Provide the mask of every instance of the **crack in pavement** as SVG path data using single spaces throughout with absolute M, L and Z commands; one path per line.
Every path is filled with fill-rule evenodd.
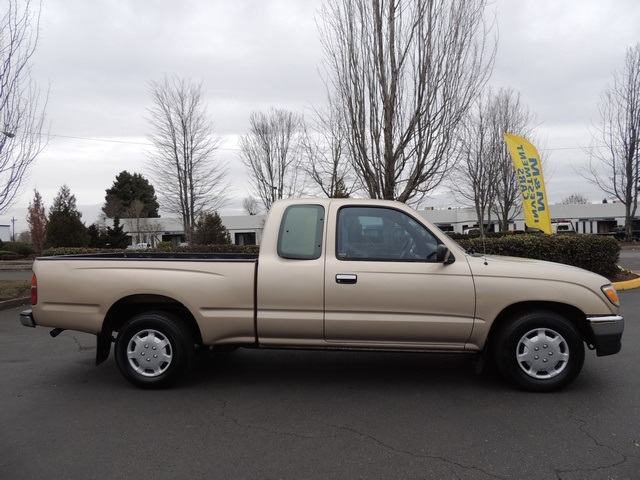
M 78 348 L 78 351 L 81 352 L 86 350 L 90 350 L 94 348 L 95 347 L 83 347 L 80 342 L 80 341 L 75 335 L 71 335 L 70 339 L 71 338 L 74 341 Z
M 569 417 L 575 421 L 578 425 L 579 430 L 596 446 L 614 453 L 620 456 L 621 460 L 616 462 L 591 468 L 585 468 L 567 469 L 565 470 L 555 469 L 556 478 L 561 479 L 563 474 L 566 474 L 582 472 L 597 472 L 601 471 L 622 465 L 628 461 L 628 457 L 624 454 L 616 449 L 599 441 L 595 436 L 587 431 L 588 423 L 580 418 L 573 410 L 571 406 L 565 405 L 569 413 Z
M 489 478 L 502 479 L 508 478 L 487 471 L 475 466 L 469 466 L 440 456 L 424 454 L 420 454 L 412 451 L 396 448 L 373 436 L 359 431 L 353 428 L 333 424 L 316 420 L 305 420 L 306 422 L 313 423 L 335 429 L 339 432 L 344 432 L 366 440 L 386 450 L 399 454 L 407 455 L 420 460 L 437 460 L 442 462 L 457 476 L 454 467 L 460 468 L 469 471 L 478 472 L 485 475 Z M 226 400 L 218 400 L 222 402 L 222 417 L 243 428 L 262 431 L 271 434 L 307 439 L 324 438 L 336 438 L 338 433 L 330 435 L 322 435 L 304 434 L 293 432 L 281 431 L 242 422 L 228 412 L 228 404 Z

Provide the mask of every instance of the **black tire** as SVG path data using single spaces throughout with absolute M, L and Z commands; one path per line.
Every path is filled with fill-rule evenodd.
M 577 329 L 568 319 L 554 312 L 542 311 L 528 311 L 518 315 L 502 327 L 493 343 L 493 352 L 497 367 L 506 380 L 522 389 L 537 392 L 550 392 L 559 390 L 569 385 L 579 374 L 583 366 L 585 353 L 583 340 Z
M 166 388 L 176 382 L 191 365 L 195 354 L 195 347 L 192 335 L 188 327 L 175 316 L 165 312 L 147 312 L 135 316 L 129 320 L 118 334 L 115 347 L 115 357 L 118 368 L 124 377 L 133 384 L 141 388 L 150 389 Z

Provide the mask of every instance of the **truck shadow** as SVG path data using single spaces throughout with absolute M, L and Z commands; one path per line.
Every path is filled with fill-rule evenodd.
M 197 360 L 185 384 L 203 384 L 214 382 L 217 386 L 250 385 L 268 384 L 283 387 L 314 385 L 358 385 L 364 387 L 403 385 L 423 387 L 427 385 L 474 385 L 501 390 L 509 387 L 491 369 L 478 376 L 471 369 L 473 356 L 468 354 L 377 352 L 320 351 L 252 349 L 239 349 L 228 353 L 211 352 L 204 350 L 198 351 Z

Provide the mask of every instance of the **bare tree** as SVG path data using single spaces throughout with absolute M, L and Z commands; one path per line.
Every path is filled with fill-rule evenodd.
M 613 72 L 613 85 L 607 85 L 601 96 L 599 104 L 600 122 L 593 133 L 594 146 L 590 150 L 591 159 L 588 166 L 581 170 L 581 174 L 592 183 L 596 185 L 606 194 L 616 198 L 625 205 L 625 218 L 626 240 L 631 241 L 633 234 L 633 222 L 638 204 L 638 186 L 640 179 L 639 163 L 640 157 L 640 43 L 627 49 L 624 70 Z
M 341 107 L 335 103 L 336 99 L 329 96 L 329 102 L 327 108 L 314 110 L 310 121 L 305 122 L 305 133 L 303 139 L 303 147 L 306 163 L 306 170 L 312 183 L 316 185 L 324 195 L 330 198 L 348 198 L 357 190 L 358 184 L 351 165 L 347 140 L 347 132 L 344 125 L 344 117 Z
M 260 112 L 251 113 L 249 132 L 241 137 L 239 142 L 241 159 L 249 171 L 253 192 L 262 202 L 267 212 L 276 200 L 287 197 L 294 197 L 300 195 L 304 188 L 304 176 L 301 167 L 301 148 L 302 120 L 301 116 L 293 112 L 280 109 L 271 109 L 268 113 Z
M 325 54 L 326 83 L 336 103 L 344 106 L 349 151 L 355 172 L 359 177 L 367 194 L 373 198 L 394 199 L 405 202 L 417 202 L 439 185 L 455 161 L 454 146 L 459 125 L 488 78 L 492 68 L 495 50 L 487 45 L 488 32 L 483 19 L 486 0 L 328 0 L 321 11 L 320 34 Z
M 132 236 L 134 243 L 150 243 L 155 244 L 152 238 L 158 239 L 163 231 L 162 223 L 156 218 L 150 218 L 146 216 L 147 210 L 147 205 L 139 199 L 136 199 L 131 202 L 130 206 L 123 211 L 124 215 L 123 222 L 124 227 Z
M 260 213 L 260 208 L 256 199 L 252 197 L 248 197 L 243 200 L 243 209 L 246 214 L 251 215 L 256 215 Z
M 17 241 L 21 242 L 22 243 L 32 244 L 32 240 L 31 233 L 28 231 L 21 231 L 17 236 Z
M 503 137 L 506 132 L 531 138 L 534 130 L 533 116 L 521 102 L 519 94 L 510 89 L 499 89 L 496 93 L 489 88 L 477 101 L 474 108 L 466 118 L 460 139 L 460 164 L 452 171 L 451 186 L 456 195 L 473 203 L 483 232 L 485 231 L 484 224 L 490 224 L 492 213 L 496 215 L 502 231 L 508 230 L 509 224 L 521 209 L 521 194 L 516 172 Z
M 492 99 L 492 132 L 495 143 L 490 161 L 495 163 L 497 171 L 496 182 L 496 196 L 493 211 L 496 215 L 501 231 L 508 231 L 510 222 L 522 211 L 521 190 L 514 165 L 503 137 L 504 132 L 524 137 L 534 143 L 541 145 L 535 134 L 535 116 L 521 101 L 519 93 L 511 89 L 501 88 Z M 546 159 L 542 158 L 540 163 L 544 166 Z
M 492 96 L 490 91 L 485 95 L 479 97 L 474 107 L 470 112 L 461 129 L 459 148 L 460 148 L 460 162 L 452 172 L 450 180 L 451 189 L 456 196 L 473 203 L 482 237 L 486 234 L 487 228 L 491 223 L 491 212 L 495 202 L 497 189 L 498 165 L 494 160 L 499 147 L 496 143 L 503 141 L 500 137 L 496 141 L 496 132 L 493 132 L 494 122 L 492 107 Z
M 149 91 L 153 100 L 153 107 L 149 109 L 148 121 L 152 129 L 149 139 L 156 149 L 147 153 L 151 175 L 154 179 L 157 190 L 164 201 L 162 206 L 165 211 L 179 215 L 182 220 L 185 233 L 189 239 L 197 219 L 203 212 L 216 210 L 229 203 L 224 191 L 230 186 L 226 179 L 228 171 L 227 166 L 214 157 L 220 145 L 220 140 L 213 132 L 213 127 L 204 102 L 204 90 L 201 84 L 195 84 L 174 76 L 169 78 L 165 75 L 161 81 L 149 83 Z
M 45 147 L 47 142 L 43 133 L 48 94 L 41 98 L 41 93 L 31 76 L 31 60 L 38 45 L 41 7 L 40 2 L 33 8 L 31 1 L 9 0 L 3 9 L 6 13 L 0 20 L 0 213 L 6 211 L 13 203 L 20 193 L 22 184 L 28 177 L 30 167 Z
M 560 203 L 564 205 L 581 204 L 589 204 L 590 202 L 588 198 L 582 194 L 580 193 L 572 193 L 563 199 Z

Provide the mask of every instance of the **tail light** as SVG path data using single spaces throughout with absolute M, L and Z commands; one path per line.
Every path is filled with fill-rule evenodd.
M 32 275 L 31 286 L 31 305 L 36 305 L 37 303 L 38 296 L 37 291 L 37 279 L 35 274 Z

